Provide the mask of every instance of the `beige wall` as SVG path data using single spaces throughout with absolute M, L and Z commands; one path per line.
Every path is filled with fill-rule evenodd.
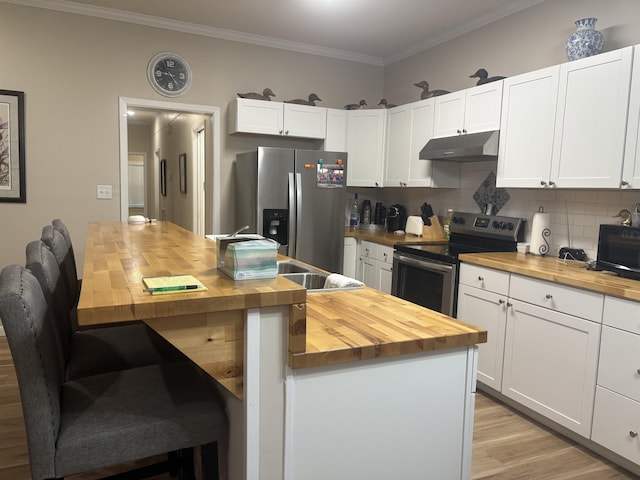
M 574 30 L 573 21 L 584 16 L 597 16 L 609 50 L 640 42 L 640 2 L 633 0 L 548 0 L 544 3 L 384 68 L 101 19 L 0 3 L 0 88 L 26 92 L 27 204 L 0 204 L 0 265 L 24 262 L 24 244 L 40 235 L 41 228 L 55 217 L 63 218 L 72 232 L 79 262 L 83 261 L 87 222 L 103 220 L 119 220 L 119 202 L 118 97 L 164 100 L 147 84 L 146 67 L 150 58 L 159 51 L 171 50 L 187 58 L 195 75 L 191 89 L 178 102 L 221 107 L 221 167 L 222 231 L 233 228 L 234 163 L 235 153 L 249 150 L 258 145 L 322 148 L 321 142 L 254 136 L 230 136 L 226 134 L 226 106 L 238 91 L 257 91 L 269 86 L 277 95 L 276 100 L 304 97 L 313 91 L 323 99 L 322 106 L 339 108 L 365 97 L 371 104 L 383 96 L 395 104 L 418 100 L 420 91 L 411 84 L 426 78 L 434 88 L 453 90 L 474 86 L 468 76 L 480 66 L 487 68 L 490 74 L 512 75 L 565 61 L 563 47 L 566 39 Z M 385 189 L 370 196 L 392 197 L 419 205 L 425 200 L 435 198 L 436 209 L 472 203 L 463 190 L 430 191 L 422 189 L 400 192 L 395 189 Z M 561 206 L 578 198 L 573 214 L 579 222 L 580 212 L 594 207 L 588 203 L 597 198 L 596 208 L 608 211 L 629 201 L 617 192 L 599 192 L 595 195 L 578 192 L 553 192 L 553 197 L 541 199 Z M 540 200 L 538 191 L 512 189 L 511 213 L 527 215 Z M 113 184 L 114 200 L 96 200 L 96 184 Z M 583 238 L 593 241 L 591 225 Z M 474 179 L 484 174 L 475 172 L 470 178 Z M 559 207 L 557 218 L 565 217 Z
M 315 91 L 324 100 L 320 105 L 339 108 L 360 98 L 381 98 L 383 73 L 380 67 L 273 49 L 137 25 L 10 4 L 0 3 L 0 88 L 25 91 L 27 204 L 0 204 L 0 265 L 24 262 L 24 244 L 40 235 L 42 226 L 59 216 L 68 224 L 74 239 L 78 260 L 82 261 L 88 221 L 120 220 L 118 104 L 119 96 L 166 101 L 152 89 L 146 78 L 147 62 L 158 52 L 168 50 L 181 54 L 190 64 L 194 77 L 191 90 L 177 101 L 184 103 L 219 106 L 222 112 L 221 157 L 221 193 L 223 212 L 227 212 L 232 199 L 232 165 L 236 152 L 249 150 L 261 143 L 280 146 L 318 146 L 317 143 L 253 137 L 229 137 L 225 130 L 227 104 L 240 91 L 258 91 L 269 86 L 277 95 L 276 100 L 305 97 Z M 114 200 L 96 200 L 96 184 L 113 184 Z M 233 218 L 223 213 L 222 229 L 232 228 Z

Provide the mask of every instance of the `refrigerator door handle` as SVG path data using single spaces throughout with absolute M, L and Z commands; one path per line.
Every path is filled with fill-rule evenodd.
M 295 184 L 293 172 L 288 172 L 288 190 L 289 202 L 288 200 L 289 213 L 288 224 L 289 222 L 288 233 L 288 244 L 287 255 L 292 258 L 295 258 L 296 244 L 296 209 Z
M 300 238 L 301 233 L 300 228 L 302 224 L 302 180 L 301 173 L 297 172 L 296 175 L 296 184 L 295 188 L 296 196 L 296 205 L 295 212 L 296 210 L 295 232 L 295 236 L 296 240 Z M 294 258 L 297 258 L 297 245 L 294 251 L 295 255 Z

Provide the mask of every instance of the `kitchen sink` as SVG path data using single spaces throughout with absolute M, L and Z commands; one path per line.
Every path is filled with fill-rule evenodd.
M 289 260 L 290 261 L 277 261 L 277 270 L 279 275 L 283 274 L 300 273 L 311 273 L 309 272 L 318 273 L 322 273 L 318 270 L 313 268 L 297 262 Z
M 324 292 L 344 290 L 350 290 L 363 288 L 363 286 L 353 286 L 330 288 L 325 288 L 325 282 L 329 274 L 323 271 L 292 260 L 277 261 L 278 275 L 288 279 L 304 287 L 310 292 Z

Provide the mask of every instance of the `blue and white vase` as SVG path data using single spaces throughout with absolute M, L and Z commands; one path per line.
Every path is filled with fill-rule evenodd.
M 576 28 L 576 32 L 569 37 L 566 43 L 566 52 L 567 56 L 570 61 L 595 55 L 601 52 L 604 42 L 603 34 L 595 29 L 595 24 L 598 18 L 588 17 L 575 21 Z

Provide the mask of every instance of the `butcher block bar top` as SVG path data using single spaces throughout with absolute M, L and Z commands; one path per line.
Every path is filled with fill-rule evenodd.
M 88 325 L 181 315 L 235 310 L 301 303 L 306 302 L 306 289 L 281 277 L 264 280 L 235 281 L 217 270 L 216 244 L 169 222 L 156 222 L 144 224 L 129 224 L 122 222 L 89 223 L 83 274 L 83 282 L 78 307 L 78 320 L 81 325 Z M 194 276 L 209 289 L 201 292 L 181 292 L 174 294 L 154 296 L 144 290 L 142 277 L 170 275 L 175 274 L 189 274 Z
M 119 222 L 90 223 L 88 231 L 81 294 L 78 306 L 78 321 L 80 325 L 89 325 L 144 320 L 152 326 L 174 322 L 188 322 L 188 316 L 281 306 L 289 306 L 289 329 L 288 348 L 289 364 L 293 369 L 467 346 L 486 342 L 487 331 L 370 288 L 352 290 L 308 293 L 303 287 L 282 277 L 271 279 L 234 281 L 217 269 L 216 244 L 169 222 L 158 222 L 136 225 Z M 152 295 L 144 290 L 142 277 L 175 274 L 192 274 L 207 287 L 207 291 Z
M 587 270 L 585 262 L 569 261 L 564 261 L 559 258 L 520 253 L 502 253 L 485 253 L 463 254 L 459 255 L 459 259 L 464 262 L 548 281 L 636 301 L 640 301 L 640 281 L 621 277 L 609 272 Z

